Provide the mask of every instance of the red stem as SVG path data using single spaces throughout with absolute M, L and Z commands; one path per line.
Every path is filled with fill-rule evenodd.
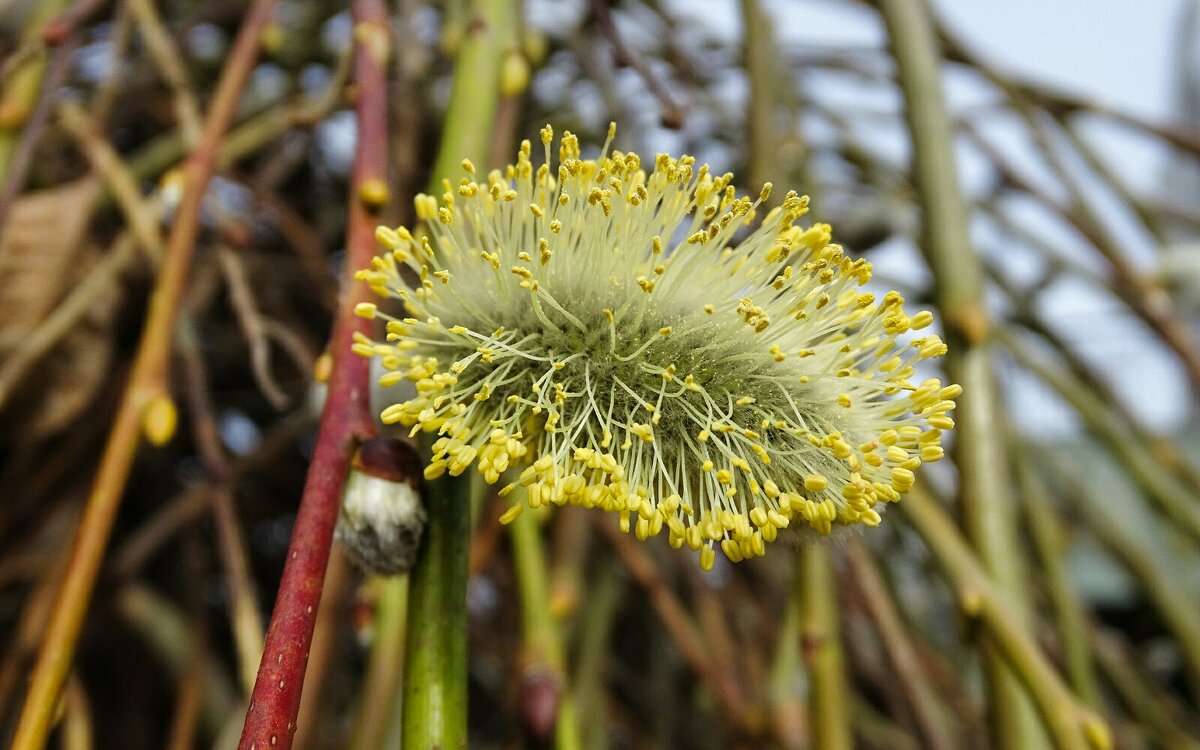
M 369 406 L 369 361 L 350 352 L 354 332 L 370 333 L 370 322 L 353 315 L 354 306 L 370 296 L 364 284 L 353 282 L 354 270 L 368 267 L 375 252 L 373 209 L 382 203 L 378 198 L 386 183 L 386 61 L 390 44 L 386 12 L 382 0 L 354 0 L 351 7 L 356 26 L 355 74 L 358 136 L 349 205 L 345 282 L 330 342 L 333 364 L 327 398 L 266 641 L 239 746 L 240 750 L 286 750 L 292 746 L 308 657 L 344 483 L 355 446 L 375 432 Z

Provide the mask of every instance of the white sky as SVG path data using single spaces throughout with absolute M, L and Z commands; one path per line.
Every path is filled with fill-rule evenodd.
M 969 48 L 1003 70 L 1049 84 L 1157 122 L 1169 122 L 1173 116 L 1177 27 L 1185 0 L 1005 0 L 934 0 L 934 7 Z M 1081 284 L 1059 284 L 1044 299 L 1043 308 L 1063 333 L 1137 407 L 1136 411 L 1151 426 L 1172 428 L 1187 421 L 1188 386 L 1173 358 L 1145 335 L 1117 304 Z M 827 0 L 764 0 L 768 9 L 783 21 L 776 26 L 783 43 L 829 45 L 835 47 L 880 47 L 884 42 L 883 30 L 872 10 Z M 1095 127 L 1087 132 L 1104 156 L 1136 189 L 1153 193 L 1162 183 L 1166 154 L 1157 146 L 1116 127 Z M 1033 432 L 1059 434 L 1075 429 L 1074 414 L 1042 385 L 1007 369 L 1002 375 L 1020 427 Z M 1020 164 L 1040 172 L 1021 131 L 998 122 L 987 130 Z M 1153 266 L 1157 250 L 1135 231 L 1120 233 L 1130 257 L 1144 269 Z M 948 88 L 952 105 L 963 106 L 978 100 L 979 91 L 950 78 Z M 1031 212 L 1026 221 L 1050 237 L 1062 234 L 1061 246 L 1071 251 L 1071 240 Z M 875 264 L 885 273 L 893 257 L 898 269 L 913 258 L 905 250 L 891 250 Z M 1103 266 L 1094 254 L 1081 248 L 1069 254 L 1099 271 Z M 968 187 L 979 177 L 970 159 L 959 160 Z M 848 89 L 829 94 L 840 102 L 870 95 Z M 1014 255 L 1009 261 L 1019 265 L 1023 259 Z

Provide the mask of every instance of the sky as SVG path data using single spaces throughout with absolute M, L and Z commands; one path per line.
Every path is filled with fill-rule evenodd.
M 1005 72 L 1047 84 L 1155 122 L 1169 122 L 1176 117 L 1176 50 L 1183 5 L 1191 0 L 1006 0 L 933 0 L 937 12 L 971 50 Z M 1191 414 L 1187 381 L 1172 357 L 1116 303 L 1081 283 L 1061 283 L 1046 294 L 1042 308 L 1064 337 L 1112 383 L 1145 424 L 1169 431 L 1185 424 Z M 843 47 L 881 47 L 885 33 L 875 14 L 864 7 L 826 0 L 764 0 L 765 8 L 783 20 L 776 27 L 783 44 Z M 1118 127 L 1096 125 L 1086 131 L 1104 158 L 1140 192 L 1161 193 L 1168 156 L 1159 146 Z M 1020 429 L 1050 435 L 1070 434 L 1079 428 L 1073 413 L 1043 386 L 1010 367 L 1001 369 L 1001 379 Z M 986 127 L 995 142 L 1034 175 L 1043 172 L 1020 130 L 998 121 Z M 1097 271 L 1103 271 L 1103 262 L 1032 209 L 1017 214 L 1033 228 L 1055 238 L 1068 255 Z M 1159 249 L 1128 222 L 1118 222 L 1118 235 L 1134 264 L 1148 273 L 1154 270 Z M 981 88 L 962 78 L 946 78 L 950 106 L 963 109 L 980 100 Z M 889 248 L 875 264 L 886 275 L 892 261 L 899 276 L 914 265 L 912 248 Z M 982 165 L 962 153 L 959 167 L 968 190 L 983 177 Z M 1003 258 L 1017 276 L 1030 260 L 1014 250 Z M 849 88 L 829 94 L 839 100 L 863 99 L 865 93 Z M 976 236 L 988 245 L 988 227 L 976 227 Z M 727 3 L 727 11 L 736 16 L 736 3 Z M 719 3 L 703 4 L 714 14 Z

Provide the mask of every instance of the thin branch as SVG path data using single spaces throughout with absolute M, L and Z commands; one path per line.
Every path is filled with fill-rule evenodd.
M 810 679 L 809 708 L 813 745 L 824 750 L 850 750 L 853 745 L 851 732 L 849 690 L 839 624 L 838 595 L 828 546 L 809 543 L 801 551 L 792 595 L 800 599 L 802 650 Z
M 612 16 L 606 0 L 589 0 L 589 8 L 600 30 L 612 45 L 614 54 L 619 65 L 628 65 L 642 78 L 650 92 L 658 102 L 661 109 L 660 120 L 664 126 L 673 129 L 683 128 L 685 111 L 674 99 L 643 58 L 625 44 Z
M 387 119 L 385 70 L 390 50 L 386 11 L 381 0 L 355 0 L 352 10 L 356 26 L 354 60 L 358 133 L 349 207 L 343 292 L 330 342 L 333 364 L 325 406 L 280 585 L 239 747 L 243 750 L 273 747 L 289 750 L 295 733 L 306 668 L 344 482 L 355 446 L 375 433 L 369 405 L 369 361 L 350 352 L 354 335 L 368 333 L 370 322 L 354 315 L 354 307 L 369 296 L 365 285 L 352 280 L 355 270 L 368 267 L 375 252 L 373 211 L 379 204 L 372 200 L 381 191 L 386 192 Z
M 1018 337 L 1006 329 L 997 327 L 993 332 L 994 338 L 1001 343 L 1017 363 L 1048 385 L 1070 405 L 1128 475 L 1165 516 L 1169 518 L 1195 541 L 1200 542 L 1200 493 L 1161 466 L 1143 445 L 1133 440 L 1116 415 L 1090 390 L 1083 386 L 1060 368 L 1052 365 L 1033 353 Z
M 162 21 L 152 0 L 127 0 L 130 9 L 139 26 L 142 37 L 150 54 L 171 91 L 176 113 L 185 145 L 193 145 L 199 136 L 201 128 L 200 106 L 189 82 L 185 61 L 173 38 L 163 25 Z
M 272 332 L 271 323 L 258 308 L 244 264 L 235 252 L 223 247 L 218 253 L 218 260 L 229 289 L 230 302 L 249 347 L 252 372 L 261 392 L 275 408 L 281 410 L 287 406 L 289 398 L 276 381 L 271 371 L 270 360 Z
M 223 450 L 211 399 L 209 383 L 193 321 L 186 318 L 180 325 L 179 348 L 182 356 L 195 442 L 213 484 L 211 499 L 219 551 L 229 588 L 231 628 L 239 663 L 239 675 L 243 690 L 248 694 L 253 685 L 256 669 L 263 647 L 263 626 L 259 615 L 244 537 L 237 516 L 229 462 Z
M 1024 514 L 1044 575 L 1044 588 L 1054 610 L 1062 659 L 1073 689 L 1082 700 L 1094 708 L 1101 709 L 1101 696 L 1093 667 L 1090 640 L 1087 632 L 1086 613 L 1080 596 L 1073 586 L 1066 566 L 1067 542 L 1060 519 L 1056 514 L 1046 487 L 1034 469 L 1029 456 L 1024 456 L 1018 463 L 1018 474 L 1022 495 Z
M 25 123 L 20 136 L 6 164 L 0 167 L 0 173 L 3 177 L 3 185 L 0 189 L 0 227 L 4 226 L 9 213 L 24 185 L 38 144 L 46 124 L 55 98 L 60 92 L 72 64 L 79 40 L 73 33 L 55 52 L 44 75 L 36 100 Z
M 863 604 L 874 623 L 900 688 L 898 692 L 911 709 L 914 722 L 925 747 L 931 750 L 950 750 L 958 746 L 950 734 L 941 718 L 939 704 L 911 641 L 912 636 L 902 619 L 879 571 L 877 564 L 861 543 L 847 545 L 846 554 L 853 580 L 861 591 Z
M 176 316 L 186 284 L 199 225 L 201 203 L 214 169 L 218 145 L 231 123 L 238 101 L 256 59 L 261 30 L 269 18 L 273 0 L 257 0 L 243 24 L 218 83 L 202 135 L 185 168 L 184 196 L 172 228 L 160 273 L 149 304 L 149 312 L 127 386 L 123 394 L 80 527 L 71 561 L 45 636 L 15 736 L 13 750 L 41 750 L 47 740 L 57 701 L 67 674 L 142 431 L 143 413 L 153 398 L 164 396 L 166 372 Z
M 964 388 L 956 410 L 956 463 L 960 478 L 960 502 L 967 533 L 990 575 L 1007 594 L 1017 613 L 1027 612 L 1026 574 L 1016 538 L 1016 507 L 1007 478 L 1008 459 L 996 428 L 1001 419 L 990 355 L 984 341 L 989 322 L 984 306 L 983 264 L 971 245 L 968 222 L 970 213 L 960 189 L 955 161 L 953 128 L 943 98 L 939 52 L 931 12 L 925 0 L 880 0 L 879 6 L 896 64 L 913 151 L 912 171 L 923 216 L 922 248 L 935 279 L 934 297 L 945 321 L 949 348 L 946 367 L 949 377 Z M 993 717 L 989 724 L 996 750 L 1037 748 L 1043 743 L 1025 696 L 990 642 L 982 643 Z
M 707 684 L 721 705 L 725 718 L 732 724 L 751 734 L 755 734 L 760 729 L 751 718 L 745 700 L 736 684 L 717 668 L 709 658 L 707 648 L 694 622 L 662 577 L 659 568 L 646 551 L 628 536 L 620 532 L 609 518 L 600 518 L 595 522 L 610 543 L 630 577 L 642 587 L 680 654 L 700 679 Z
M 939 567 L 952 585 L 964 615 L 983 623 L 997 651 L 1025 686 L 1058 750 L 1106 750 L 1112 746 L 1111 735 L 1104 721 L 1079 703 L 1043 654 L 1014 611 L 1008 597 L 993 584 L 951 519 L 919 485 L 898 504 L 935 557 Z

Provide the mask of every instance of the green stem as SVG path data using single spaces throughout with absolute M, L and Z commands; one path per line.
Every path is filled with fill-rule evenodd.
M 778 93 L 784 89 L 779 75 L 787 69 L 778 65 L 779 54 L 770 19 L 763 11 L 758 0 L 741 0 L 741 13 L 745 35 L 743 55 L 750 90 L 746 120 L 749 149 L 749 184 L 751 193 L 765 182 L 776 181 L 780 173 L 779 140 L 776 125 L 776 110 Z
M 955 592 L 964 615 L 979 620 L 987 631 L 998 655 L 1002 657 L 1028 692 L 1056 748 L 1060 750 L 1082 750 L 1088 747 L 1105 750 L 1112 747 L 1111 735 L 1105 723 L 1087 708 L 1079 704 L 1054 668 L 1046 659 L 1011 604 L 1006 592 L 999 589 L 983 569 L 952 520 L 919 485 L 898 504 L 930 550 Z
M 879 4 L 897 67 L 912 145 L 914 182 L 924 214 L 923 248 L 935 279 L 935 298 L 944 318 L 950 350 L 946 366 L 948 375 L 964 389 L 956 412 L 961 508 L 968 535 L 986 568 L 1020 616 L 1029 610 L 1024 585 L 1027 576 L 1016 540 L 1016 510 L 1008 479 L 1008 461 L 997 428 L 1001 418 L 988 349 L 982 344 L 988 327 L 981 260 L 972 248 L 968 225 L 969 211 L 959 185 L 954 153 L 954 129 L 942 96 L 940 51 L 926 0 L 881 0 Z M 1030 749 L 1046 745 L 1028 699 L 990 640 L 984 640 L 983 651 L 990 697 L 992 744 L 997 750 Z
M 821 544 L 811 544 L 802 549 L 800 556 L 800 569 L 796 577 L 793 595 L 800 599 L 804 653 L 809 673 L 809 697 L 812 746 L 824 750 L 850 750 L 853 746 L 849 716 L 849 687 L 846 679 L 843 650 L 838 625 L 838 601 L 828 546 Z
M 1090 706 L 1097 708 L 1101 706 L 1099 689 L 1093 668 L 1090 642 L 1083 603 L 1072 585 L 1065 563 L 1067 549 L 1061 523 L 1054 511 L 1046 488 L 1028 460 L 1021 460 L 1018 467 L 1018 475 L 1024 501 L 1023 506 L 1033 543 L 1044 573 L 1045 589 L 1055 614 L 1060 647 L 1068 678 L 1076 694 Z
M 428 484 L 425 498 L 428 520 L 422 545 L 411 574 L 403 694 L 402 745 L 406 750 L 465 750 L 467 744 L 467 631 L 466 592 L 471 524 L 471 482 L 466 478 L 442 477 Z M 457 173 L 462 159 L 467 158 L 480 165 L 484 165 L 499 91 L 499 76 L 504 24 L 516 18 L 514 0 L 475 0 L 468 36 L 459 47 L 441 142 L 430 180 L 430 192 L 439 193 L 441 179 Z M 431 450 L 427 440 L 422 452 Z
M 375 579 L 377 599 L 373 641 L 366 674 L 360 694 L 361 702 L 356 726 L 349 747 L 353 750 L 371 750 L 395 746 L 386 742 L 397 704 L 400 675 L 403 668 L 409 586 L 408 575 Z
M 426 503 L 428 518 L 424 538 L 411 576 L 403 692 L 402 746 L 407 750 L 464 750 L 467 746 L 467 623 L 466 599 L 467 567 L 470 530 L 468 507 L 469 480 L 445 476 L 427 484 Z
M 527 652 L 526 672 L 530 675 L 545 673 L 554 681 L 558 694 L 557 718 L 555 726 L 555 743 L 558 750 L 581 750 L 582 743 L 572 696 L 567 687 L 565 663 L 561 634 L 550 611 L 546 561 L 537 514 L 525 511 L 515 519 L 510 528 L 523 620 L 525 645 Z
M 1107 449 L 1115 460 L 1159 510 L 1195 541 L 1200 541 L 1200 494 L 1164 467 L 1141 442 L 1129 439 L 1129 431 L 1116 414 L 1092 391 L 1058 367 L 1031 353 L 1028 346 L 1009 331 L 997 328 L 995 337 L 1011 354 L 1017 363 L 1051 387 L 1074 408 L 1090 430 Z
M 499 96 L 499 77 L 503 52 L 503 40 L 512 36 L 507 30 L 518 16 L 514 0 L 475 0 L 472 16 L 467 24 L 467 34 L 458 50 L 448 108 L 442 135 L 442 143 L 431 174 L 430 189 L 433 194 L 441 194 L 441 179 L 460 173 L 461 160 L 468 159 L 481 168 L 487 163 L 488 149 Z
M 605 564 L 597 578 L 591 582 L 580 621 L 579 648 L 575 677 L 572 685 L 574 702 L 581 710 L 582 729 L 587 750 L 602 750 L 608 747 L 607 698 L 605 694 L 604 670 L 610 650 L 609 645 L 625 584 L 612 564 Z
M 801 574 L 798 568 L 794 573 L 794 593 L 786 601 L 782 622 L 779 628 L 768 683 L 768 698 L 772 724 L 776 737 L 784 748 L 803 748 L 808 744 L 804 735 L 806 719 L 803 697 L 798 685 L 798 676 L 800 672 L 801 604 L 798 592 L 803 584 Z
M 1063 459 L 1052 459 L 1047 467 L 1076 489 L 1069 498 L 1077 504 L 1079 513 L 1100 543 L 1131 573 L 1148 599 L 1161 616 L 1168 630 L 1174 634 L 1186 669 L 1195 688 L 1200 690 L 1200 606 L 1196 603 L 1191 586 L 1181 581 L 1178 572 L 1179 563 L 1165 558 L 1160 549 L 1143 540 L 1143 535 L 1132 533 L 1107 506 L 1108 493 L 1101 499 Z M 1160 528 L 1147 538 L 1161 540 L 1170 539 L 1166 530 Z M 1147 518 L 1146 522 L 1154 529 L 1156 519 Z

